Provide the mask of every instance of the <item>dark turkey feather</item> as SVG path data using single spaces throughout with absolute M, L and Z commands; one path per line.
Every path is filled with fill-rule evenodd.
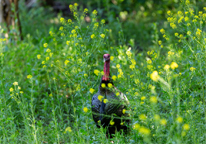
M 117 89 L 113 84 L 110 77 L 109 76 L 110 55 L 108 54 L 104 54 L 105 63 L 104 66 L 104 75 L 101 79 L 99 88 L 97 93 L 93 96 L 91 105 L 92 107 L 93 118 L 97 126 L 98 127 L 103 126 L 101 127 L 107 128 L 107 135 L 112 136 L 116 131 L 120 131 L 123 130 L 123 132 L 127 133 L 128 129 L 128 125 L 130 121 L 129 118 L 128 113 L 123 113 L 124 108 L 126 110 L 129 103 L 129 102 L 126 96 Z M 112 88 L 109 88 L 108 85 L 109 83 L 112 84 Z M 102 88 L 102 84 L 105 84 L 106 87 Z M 118 91 L 119 95 L 115 95 Z M 106 99 L 108 102 L 103 101 Z

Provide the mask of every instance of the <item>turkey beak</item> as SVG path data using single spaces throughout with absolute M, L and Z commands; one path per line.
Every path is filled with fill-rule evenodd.
M 104 57 L 103 60 L 104 64 L 106 60 Z

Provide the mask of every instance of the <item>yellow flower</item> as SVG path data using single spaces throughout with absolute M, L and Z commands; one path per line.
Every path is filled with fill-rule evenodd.
M 127 56 L 129 56 L 129 58 L 132 54 L 130 50 L 130 49 L 126 51 Z
M 72 20 L 70 19 L 68 19 L 68 23 L 72 23 Z
M 108 87 L 111 88 L 114 86 L 110 83 L 108 83 Z
M 98 70 L 94 70 L 95 75 L 99 76 L 97 75 L 101 72 Z
M 86 107 L 84 107 L 83 110 L 86 114 L 88 112 L 88 108 Z
M 119 96 L 121 94 L 118 92 L 117 91 L 116 96 Z
M 50 60 L 49 59 L 49 57 L 46 57 L 46 61 Z
M 70 43 L 70 41 L 66 41 L 66 44 L 69 45 Z
M 53 96 L 51 92 L 49 95 L 51 98 Z
M 104 75 L 104 71 L 101 71 L 100 74 L 103 75 Z
M 135 65 L 130 65 L 130 69 L 132 69 L 132 71 L 135 67 Z
M 124 125 L 124 122 L 121 122 L 120 125 Z
M 167 124 L 167 120 L 165 119 L 161 119 L 160 122 L 160 124 L 165 126 Z
M 68 132 L 72 132 L 71 127 L 68 127 L 66 128 L 64 133 Z
M 66 66 L 70 61 L 69 60 L 65 60 L 64 64 L 65 63 Z
M 190 128 L 189 124 L 184 124 L 183 127 L 183 129 L 187 131 L 187 130 L 191 129 Z
M 140 127 L 139 129 L 139 133 L 144 134 L 142 135 L 148 136 L 150 134 L 150 130 L 149 129 L 144 127 Z
M 42 61 L 42 64 L 45 64 L 45 61 Z
M 105 34 L 100 34 L 100 37 L 105 38 Z
M 110 125 L 114 125 L 115 123 L 115 122 L 111 120 L 110 123 Z
M 147 63 L 150 64 L 152 63 L 152 60 L 148 59 L 150 60 L 147 60 Z
M 136 123 L 136 124 L 133 125 L 133 129 L 136 130 L 138 130 L 140 127 L 140 125 Z
M 178 123 L 182 123 L 183 122 L 183 118 L 179 116 L 179 118 L 178 116 L 176 120 Z
M 63 26 L 62 25 L 59 29 L 61 32 L 63 30 Z
M 191 35 L 191 31 L 187 31 L 187 35 Z
M 88 11 L 88 9 L 86 7 L 84 10 L 84 13 L 87 13 Z
M 45 48 L 49 46 L 47 45 L 49 44 L 45 43 L 43 45 Z
M 51 50 L 49 49 L 47 49 L 46 52 L 51 52 Z
M 95 36 L 93 33 L 91 36 L 91 38 L 92 40 Z
M 143 100 L 141 103 L 140 101 L 140 105 L 144 104 Z
M 168 15 L 171 15 L 171 11 L 169 9 L 167 12 Z
M 159 31 L 163 34 L 166 32 L 164 31 L 166 30 L 162 29 Z
M 18 85 L 18 82 L 14 82 L 13 85 L 16 85 L 14 86 Z
M 20 91 L 21 94 L 23 94 L 23 91 Z
M 158 121 L 160 120 L 160 116 L 157 114 L 155 114 L 154 117 L 155 120 Z
M 111 62 L 114 58 L 114 56 L 110 56 L 110 57 Z
M 27 78 L 30 79 L 32 78 L 32 75 L 27 75 Z
M 37 56 L 37 59 L 40 59 L 41 57 L 41 55 L 39 53 Z
M 153 103 L 157 103 L 157 97 L 153 96 L 150 97 L 150 102 Z
M 158 44 L 161 45 L 162 43 L 161 39 L 160 41 L 159 39 Z
M 15 89 L 12 88 L 10 88 L 9 91 L 11 92 Z
M 18 87 L 19 91 L 21 88 L 19 85 Z
M 98 95 L 98 99 L 101 103 L 102 101 L 102 100 L 104 97 L 100 95 Z
M 144 96 L 140 98 L 142 99 L 140 100 L 145 100 L 147 98 Z
M 101 23 L 104 24 L 105 22 L 104 18 L 103 20 L 102 18 Z
M 158 81 L 159 77 L 159 76 L 157 71 L 153 71 L 153 72 L 150 76 L 150 78 L 154 81 Z
M 176 33 L 175 32 L 175 36 L 178 36 L 180 34 Z
M 105 98 L 103 102 L 106 104 L 108 102 L 107 98 L 106 100 Z
M 193 71 L 197 68 L 191 67 L 190 66 L 190 70 Z
M 167 63 L 164 67 L 165 70 L 168 70 L 170 67 Z
M 103 88 L 107 87 L 106 86 L 105 83 L 102 83 L 101 86 Z
M 135 65 L 136 65 L 136 63 L 135 59 L 131 59 L 132 64 Z
M 77 7 L 78 5 L 78 3 L 74 3 L 74 6 Z
M 125 114 L 126 110 L 124 109 L 123 108 L 122 113 Z
M 140 114 L 139 117 L 140 120 L 146 120 L 147 118 L 145 114 Z
M 95 10 L 91 13 L 94 15 L 97 15 L 97 10 Z
M 170 66 L 172 69 L 178 68 L 178 64 L 176 62 L 172 62 Z
M 62 22 L 63 24 L 65 20 L 62 16 L 60 19 L 61 24 Z
M 118 68 L 119 70 L 120 66 L 119 63 L 118 65 L 117 63 L 116 68 Z
M 95 90 L 92 88 L 90 88 L 90 93 L 93 94 Z
M 88 75 L 86 74 L 84 74 L 84 77 L 88 77 Z
M 113 75 L 112 78 L 114 81 L 115 81 L 117 77 L 115 76 L 117 75 Z

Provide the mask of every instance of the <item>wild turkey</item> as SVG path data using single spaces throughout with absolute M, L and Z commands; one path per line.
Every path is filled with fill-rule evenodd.
M 110 77 L 110 56 L 109 54 L 105 54 L 103 55 L 104 61 L 104 74 L 101 79 L 99 87 L 98 92 L 93 96 L 91 105 L 92 107 L 93 118 L 98 128 L 101 124 L 101 126 L 108 129 L 106 133 L 108 137 L 109 135 L 111 138 L 114 133 L 115 135 L 115 131 L 118 131 L 123 130 L 124 133 L 127 133 L 128 129 L 129 120 L 128 115 L 125 111 L 129 102 L 126 96 L 122 93 L 115 87 L 114 86 L 111 78 Z M 105 83 L 105 87 L 103 86 Z M 108 88 L 111 87 L 112 85 L 112 88 Z M 115 94 L 118 93 L 118 95 Z

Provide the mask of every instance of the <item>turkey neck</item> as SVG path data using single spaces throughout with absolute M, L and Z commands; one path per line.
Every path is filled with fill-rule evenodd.
M 102 80 L 107 81 L 109 80 L 110 68 L 110 60 L 106 60 L 108 61 L 105 61 L 104 66 L 104 74 Z

